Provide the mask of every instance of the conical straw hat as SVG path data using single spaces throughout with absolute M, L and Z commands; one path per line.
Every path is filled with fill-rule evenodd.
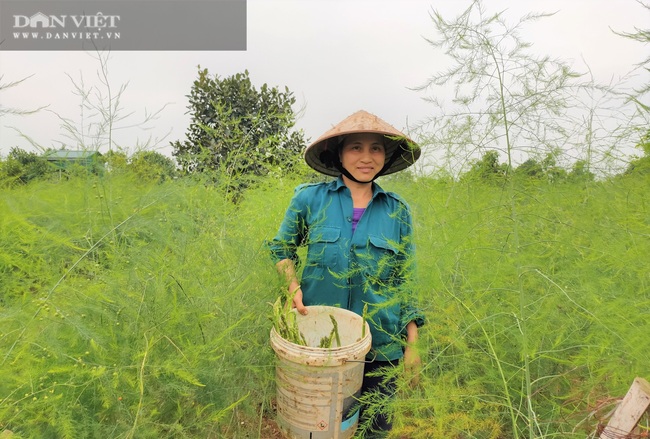
M 305 159 L 308 165 L 320 173 L 336 177 L 341 173 L 337 168 L 323 161 L 323 153 L 327 151 L 334 152 L 338 157 L 338 148 L 346 135 L 357 133 L 376 133 L 386 136 L 386 164 L 393 157 L 393 153 L 398 154 L 393 160 L 391 165 L 381 175 L 387 175 L 404 169 L 411 165 L 419 158 L 421 151 L 418 145 L 409 138 L 389 124 L 375 115 L 362 110 L 360 110 L 345 119 L 326 132 L 305 149 Z

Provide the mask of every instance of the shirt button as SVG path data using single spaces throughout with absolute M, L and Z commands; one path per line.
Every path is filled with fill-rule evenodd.
M 350 217 L 348 217 L 346 218 L 348 222 L 351 222 L 352 220 L 352 218 Z

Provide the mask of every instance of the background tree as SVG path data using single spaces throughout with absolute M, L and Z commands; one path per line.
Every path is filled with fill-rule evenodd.
M 303 131 L 291 131 L 295 124 L 295 115 L 292 108 L 296 99 L 286 86 L 282 92 L 276 87 L 270 87 L 265 84 L 258 90 L 252 84 L 247 71 L 224 78 L 209 75 L 208 70 L 199 68 L 198 79 L 193 83 L 189 98 L 188 109 L 193 118 L 186 134 L 186 140 L 173 142 L 173 153 L 185 173 L 217 172 L 236 186 L 246 186 L 251 178 L 272 172 L 282 174 L 292 170 L 300 160 L 300 154 L 305 144 Z
M 12 148 L 5 161 L 0 162 L 0 180 L 7 178 L 10 182 L 27 183 L 33 180 L 46 177 L 53 171 L 53 167 L 42 157 L 32 152 L 28 152 L 16 147 Z
M 589 170 L 588 163 L 584 160 L 577 160 L 574 164 L 571 170 L 568 175 L 568 179 L 574 181 L 594 181 L 596 175 Z
M 128 169 L 129 159 L 127 153 L 123 150 L 118 150 L 112 149 L 107 152 L 103 157 L 105 164 L 107 170 L 112 173 L 124 173 Z
M 552 183 L 566 180 L 567 176 L 566 170 L 559 166 L 558 167 L 556 156 L 560 154 L 560 150 L 555 152 L 549 152 L 541 161 L 534 158 L 529 158 L 514 169 L 514 173 L 520 176 L 533 179 L 546 179 L 547 181 Z M 582 168 L 581 172 L 584 174 L 588 171 L 586 161 L 582 160 L 578 166 Z
M 490 150 L 485 153 L 480 160 L 475 160 L 472 164 L 470 169 L 467 173 L 463 174 L 461 180 L 469 180 L 478 179 L 490 181 L 503 179 L 507 173 L 507 165 L 499 162 L 499 156 L 498 152 L 494 150 Z
M 129 167 L 139 179 L 148 180 L 155 180 L 162 182 L 169 179 L 173 179 L 176 175 L 176 165 L 172 159 L 157 152 L 153 151 L 144 150 L 135 153 L 130 160 Z

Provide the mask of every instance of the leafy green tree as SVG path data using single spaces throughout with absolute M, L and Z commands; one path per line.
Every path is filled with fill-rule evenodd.
M 525 161 L 515 168 L 515 173 L 521 176 L 525 176 L 531 178 L 537 179 L 541 179 L 544 174 L 544 170 L 541 164 L 534 158 L 530 158 Z
M 543 167 L 545 176 L 549 182 L 557 182 L 561 181 L 566 180 L 567 176 L 567 171 L 563 168 L 557 163 L 557 157 L 561 155 L 561 150 L 558 148 L 546 154 L 546 155 L 542 161 L 542 167 Z
M 571 170 L 568 175 L 568 179 L 574 181 L 591 181 L 595 180 L 595 174 L 589 170 L 588 162 L 585 160 L 577 160 L 574 164 Z
M 518 166 L 514 171 L 515 174 L 529 178 L 536 179 L 545 179 L 550 183 L 566 180 L 567 176 L 566 170 L 557 165 L 556 153 L 550 152 L 541 160 L 530 158 L 528 159 Z M 586 167 L 586 161 L 581 161 L 585 167 Z M 584 170 L 588 173 L 588 168 Z
M 472 165 L 469 171 L 463 175 L 462 179 L 464 180 L 477 178 L 483 180 L 493 180 L 502 179 L 507 173 L 507 165 L 499 162 L 499 156 L 498 152 L 494 150 L 490 150 L 485 153 L 480 160 L 475 160 Z
M 154 151 L 138 151 L 130 159 L 129 167 L 138 178 L 149 180 L 157 180 L 161 182 L 175 177 L 176 173 L 176 164 L 172 159 Z
M 35 179 L 42 178 L 48 175 L 53 170 L 47 161 L 35 153 L 26 151 L 14 146 L 11 150 L 7 158 L 2 164 L 0 175 L 21 183 L 27 183 Z
M 124 151 L 110 150 L 105 154 L 103 156 L 107 170 L 112 173 L 117 173 L 124 172 L 127 170 L 129 159 L 127 155 Z
M 186 134 L 186 140 L 173 142 L 173 153 L 185 173 L 212 173 L 226 178 L 233 186 L 246 187 L 251 178 L 266 175 L 270 172 L 282 174 L 291 171 L 301 159 L 300 153 L 305 144 L 303 131 L 291 131 L 295 124 L 295 115 L 292 107 L 295 103 L 295 97 L 286 87 L 283 91 L 265 84 L 258 90 L 251 82 L 248 71 L 223 78 L 209 75 L 208 70 L 199 67 L 198 78 L 193 84 L 189 97 L 188 109 L 193 118 Z

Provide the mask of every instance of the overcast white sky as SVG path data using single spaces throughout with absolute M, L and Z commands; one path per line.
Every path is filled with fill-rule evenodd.
M 424 94 L 412 90 L 444 65 L 444 57 L 427 43 L 424 38 L 437 38 L 429 14 L 434 8 L 451 20 L 471 3 L 467 0 L 248 0 L 247 50 L 234 52 L 114 52 L 110 54 L 109 77 L 114 90 L 129 82 L 121 101 L 124 113 L 135 112 L 125 123 L 136 124 L 147 111 L 152 112 L 168 104 L 148 131 L 132 129 L 117 133 L 117 141 L 124 147 L 131 148 L 151 135 L 155 137 L 168 136 L 158 147 L 161 152 L 170 154 L 169 141 L 182 140 L 191 117 L 186 114 L 186 100 L 199 65 L 222 77 L 248 70 L 255 85 L 286 86 L 297 96 L 296 110 L 303 109 L 297 124 L 312 141 L 332 125 L 359 109 L 371 111 L 401 130 L 426 118 L 432 108 L 423 100 Z M 485 0 L 484 5 L 491 13 L 506 9 L 514 19 L 529 12 L 558 11 L 556 15 L 528 27 L 524 37 L 533 44 L 536 52 L 570 60 L 579 71 L 587 63 L 598 80 L 605 81 L 625 75 L 639 62 L 648 56 L 648 46 L 616 36 L 612 30 L 633 32 L 635 27 L 648 29 L 649 13 L 635 0 L 510 0 Z M 79 52 L 0 52 L 0 69 L 4 83 L 34 75 L 19 86 L 0 92 L 0 105 L 7 108 L 30 109 L 45 106 L 50 110 L 27 116 L 4 116 L 0 122 L 0 155 L 5 156 L 14 145 L 27 150 L 34 149 L 17 131 L 26 134 L 44 148 L 67 144 L 69 149 L 77 148 L 68 142 L 54 112 L 81 125 L 80 99 L 73 94 L 73 86 L 67 74 L 78 80 L 83 75 L 86 86 L 101 86 L 95 77 L 100 66 L 90 53 Z

